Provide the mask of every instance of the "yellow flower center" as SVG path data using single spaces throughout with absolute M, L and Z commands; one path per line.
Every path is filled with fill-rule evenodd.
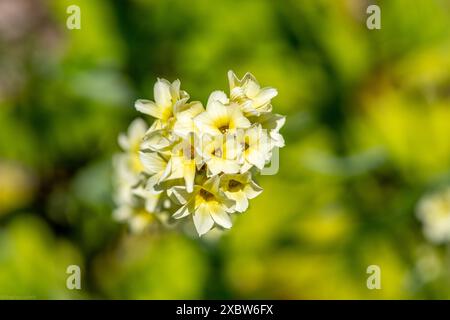
M 201 189 L 199 193 L 200 197 L 205 201 L 213 201 L 215 200 L 215 196 L 210 192 L 204 189 Z
M 228 190 L 232 192 L 240 191 L 242 188 L 243 184 L 241 182 L 231 179 L 228 183 Z
M 227 133 L 229 129 L 229 124 L 225 124 L 227 125 L 223 125 L 219 127 L 219 131 L 223 134 Z
M 220 148 L 216 148 L 215 150 L 214 148 L 213 155 L 219 158 L 221 158 L 223 154 L 222 149 Z

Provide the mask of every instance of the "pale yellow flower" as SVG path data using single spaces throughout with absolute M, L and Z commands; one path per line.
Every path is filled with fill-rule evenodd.
M 161 127 L 155 126 L 148 130 L 141 145 L 141 149 L 162 152 L 170 152 L 173 146 L 177 144 L 182 139 L 189 139 L 190 135 L 198 132 L 195 127 L 193 119 L 199 114 L 203 112 L 204 110 L 203 106 L 199 103 L 185 104 L 186 109 L 176 112 L 170 126 Z
M 158 210 L 158 204 L 161 202 L 162 194 L 161 192 L 155 192 L 152 190 L 148 190 L 143 187 L 145 186 L 139 186 L 135 188 L 134 188 L 132 192 L 133 195 L 143 200 L 144 202 L 144 207 L 147 212 L 151 213 L 155 213 L 160 210 Z
M 435 193 L 427 195 L 419 202 L 417 209 L 417 217 L 422 221 L 424 234 L 432 242 L 437 243 L 450 242 L 450 187 L 447 188 Z
M 197 145 L 199 140 L 192 132 L 186 139 L 181 140 L 178 144 L 173 147 L 172 151 L 172 155 L 169 161 L 168 165 L 170 168 L 170 173 L 167 178 L 167 180 L 172 179 L 184 179 L 185 183 L 186 190 L 189 192 L 193 192 L 194 180 L 197 168 L 201 167 L 203 162 L 200 156 L 197 151 L 198 147 Z
M 139 111 L 145 114 L 153 116 L 155 118 L 160 120 L 165 124 L 173 115 L 173 108 L 175 104 L 181 101 L 186 102 L 189 97 L 185 92 L 180 90 L 180 81 L 176 80 L 172 83 L 171 83 L 165 79 L 158 78 L 154 86 L 154 101 L 143 99 L 137 100 L 135 104 L 135 108 Z
M 173 134 L 170 130 L 162 129 L 157 129 L 152 131 L 148 130 L 141 144 L 141 150 L 147 152 L 151 152 L 151 151 L 155 152 L 170 153 L 171 148 L 173 145 L 179 138 Z
M 114 202 L 118 205 L 124 204 L 128 204 L 132 202 L 132 188 L 139 183 L 139 176 L 130 169 L 129 163 L 130 163 L 128 154 L 122 153 L 120 154 L 116 154 L 113 159 L 114 179 L 115 192 L 114 195 Z
M 176 220 L 192 214 L 194 224 L 197 231 L 200 236 L 206 233 L 216 224 L 227 229 L 231 228 L 232 222 L 229 213 L 234 211 L 235 201 L 228 198 L 226 196 L 219 188 L 219 176 L 215 176 L 205 181 L 202 185 L 195 185 L 192 193 L 188 193 L 185 187 L 173 187 L 173 194 L 180 203 L 182 205 L 180 209 L 175 212 L 173 216 Z
M 245 116 L 255 115 L 257 116 L 263 113 L 272 111 L 271 99 L 275 97 L 278 93 L 276 89 L 268 87 L 266 88 L 261 88 L 254 76 L 250 73 L 246 73 L 240 81 L 231 69 L 228 74 L 230 89 L 230 100 L 239 104 Z
M 162 192 L 160 190 L 156 190 L 155 186 L 162 181 L 166 180 L 170 173 L 171 169 L 168 165 L 170 158 L 170 154 L 165 154 L 157 152 L 144 152 L 140 151 L 140 158 L 143 165 L 143 170 L 149 177 L 146 184 L 145 189 L 146 189 L 154 193 Z
M 144 135 L 147 130 L 147 126 L 142 119 L 135 119 L 130 125 L 126 134 L 120 134 L 118 140 L 120 146 L 125 152 L 115 155 L 113 159 L 114 179 L 116 190 L 114 197 L 115 202 L 119 205 L 125 204 L 129 204 L 133 201 L 132 190 L 142 179 L 141 173 L 143 168 L 139 155 L 140 144 Z
M 254 125 L 243 133 L 244 134 L 239 134 L 238 137 L 239 143 L 242 148 L 242 152 L 240 156 L 240 163 L 242 163 L 240 170 L 241 173 L 244 173 L 251 169 L 254 166 L 261 170 L 263 169 L 266 162 L 270 157 L 272 148 L 270 139 L 266 131 L 262 129 L 261 125 Z
M 198 134 L 197 128 L 194 123 L 194 118 L 198 115 L 205 111 L 202 104 L 198 102 L 193 102 L 183 106 L 179 110 L 175 111 L 175 116 L 176 120 L 173 127 L 173 132 L 178 136 L 183 138 L 187 138 L 192 132 Z
M 157 119 L 154 125 L 154 129 L 167 129 L 172 130 L 178 119 L 180 122 L 177 127 L 178 132 L 183 133 L 192 126 L 192 118 L 204 110 L 200 102 L 195 101 L 193 102 L 187 103 L 189 96 L 186 92 L 180 89 L 180 81 L 176 80 L 172 83 L 164 79 L 158 79 L 154 86 L 154 101 L 143 99 L 136 100 L 135 108 L 139 111 L 145 114 L 150 115 Z M 191 123 L 190 127 L 186 122 Z
M 199 131 L 203 134 L 208 134 L 213 136 L 228 133 L 232 133 L 239 129 L 249 128 L 251 125 L 250 121 L 243 115 L 238 105 L 234 104 L 226 105 L 227 98 L 223 92 L 213 92 L 210 97 L 205 111 L 195 117 L 194 122 Z
M 139 233 L 143 231 L 152 224 L 156 222 L 156 217 L 154 214 L 150 213 L 143 208 L 137 208 L 129 206 L 121 206 L 114 210 L 113 215 L 114 219 L 120 222 L 127 222 L 130 228 L 133 233 Z
M 240 169 L 239 159 L 240 147 L 235 134 L 223 134 L 225 135 L 215 136 L 203 135 L 201 142 L 201 156 L 203 161 L 207 166 L 208 176 L 212 176 L 217 175 L 223 172 L 229 174 L 238 173 Z
M 283 136 L 279 133 L 280 129 L 284 126 L 286 120 L 285 116 L 277 114 L 269 113 L 263 113 L 259 116 L 252 117 L 248 118 L 254 123 L 260 124 L 263 130 L 264 130 L 268 133 L 271 140 L 271 144 L 275 147 L 279 148 L 284 147 L 285 143 Z
M 263 190 L 262 188 L 255 183 L 252 179 L 251 174 L 248 172 L 243 174 L 230 174 L 232 175 L 225 174 L 221 176 L 220 181 L 220 187 L 224 192 L 226 196 L 236 202 L 235 209 L 239 212 L 243 212 L 247 210 L 249 203 L 248 199 L 252 199 L 259 195 Z
M 147 130 L 147 126 L 143 119 L 137 118 L 129 126 L 127 134 L 120 134 L 118 140 L 119 145 L 125 152 L 128 156 L 128 168 L 133 174 L 137 175 L 141 172 L 143 168 L 139 158 L 140 145 L 142 141 Z

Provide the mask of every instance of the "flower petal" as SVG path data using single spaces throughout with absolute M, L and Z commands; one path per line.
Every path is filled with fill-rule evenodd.
M 213 135 L 213 136 L 222 134 L 221 133 L 220 131 L 215 125 L 214 119 L 210 116 L 209 112 L 204 112 L 195 117 L 194 122 L 199 131 L 205 134 Z
M 162 174 L 162 172 L 152 175 L 147 181 L 145 187 L 145 189 L 154 194 L 158 194 L 162 192 L 162 190 L 159 190 L 157 185 L 158 185 L 159 182 Z
M 176 186 L 172 188 L 171 189 L 173 197 L 174 195 L 175 200 L 181 204 L 185 204 L 191 199 L 193 195 L 188 192 L 187 191 L 185 187 L 181 186 Z
M 214 176 L 206 181 L 203 185 L 203 188 L 209 191 L 214 194 L 218 192 L 220 180 L 218 176 Z
M 172 144 L 171 137 L 167 135 L 166 131 L 164 130 L 156 130 L 151 132 L 147 132 L 147 134 L 141 144 L 141 149 L 144 150 L 161 151 L 167 148 Z
M 168 167 L 170 171 L 167 175 L 167 177 L 165 173 L 163 176 L 165 177 L 162 179 L 168 179 L 166 180 L 172 179 L 176 179 L 183 178 L 184 173 L 183 168 L 184 163 L 183 158 L 184 157 L 175 156 L 177 157 L 172 156 L 174 157 L 171 157 L 168 163 Z
M 158 119 L 162 119 L 163 115 L 162 109 L 153 102 L 149 100 L 144 99 L 140 99 L 135 102 L 135 106 L 136 110 L 142 113 L 149 115 Z
M 121 133 L 118 138 L 118 143 L 121 148 L 125 151 L 128 151 L 130 147 L 129 142 L 128 136 L 126 134 L 122 133 Z
M 154 174 L 162 171 L 166 168 L 167 164 L 161 156 L 156 152 L 139 152 L 141 162 L 144 168 L 145 172 L 149 173 L 150 174 Z
M 264 88 L 259 91 L 259 93 L 253 99 L 255 107 L 256 106 L 261 106 L 267 103 L 270 103 L 270 100 L 276 96 L 277 96 L 278 93 L 276 89 L 272 88 Z
M 259 169 L 263 169 L 263 168 L 265 164 L 265 159 L 264 154 L 255 149 L 252 148 L 248 150 L 247 155 L 247 159 L 250 163 L 254 165 Z
M 170 94 L 172 99 L 174 100 L 178 100 L 180 97 L 180 89 L 181 83 L 179 79 L 176 79 L 170 86 Z
M 124 221 L 131 217 L 132 215 L 132 209 L 128 206 L 121 206 L 119 207 L 113 211 L 113 218 L 118 221 Z
M 213 227 L 214 223 L 214 221 L 211 216 L 207 205 L 203 203 L 198 207 L 193 215 L 193 219 L 195 227 L 199 236 L 201 236 L 206 233 Z
M 259 195 L 263 190 L 262 188 L 253 181 L 251 181 L 253 180 L 249 181 L 248 185 L 245 186 L 244 191 L 248 199 L 252 199 Z
M 229 100 L 226 94 L 222 91 L 220 91 L 219 90 L 211 93 L 208 99 L 207 106 L 215 101 L 218 101 L 222 103 L 222 104 L 226 104 L 230 101 Z
M 237 105 L 228 106 L 230 115 L 229 116 L 231 120 L 230 127 L 235 128 L 233 129 L 242 128 L 249 128 L 251 125 L 250 121 L 244 116 L 242 112 Z
M 128 136 L 131 141 L 131 143 L 141 140 L 145 134 L 147 130 L 147 125 L 144 120 L 140 118 L 137 118 L 133 120 L 128 129 Z
M 196 168 L 196 164 L 194 160 L 188 160 L 183 163 L 183 173 L 185 181 L 187 192 L 191 193 L 193 190 L 195 176 Z
M 250 170 L 253 166 L 252 164 L 246 161 L 242 166 L 240 170 L 241 173 L 245 173 L 249 171 L 247 170 Z
M 166 107 L 171 106 L 172 102 L 171 91 L 171 84 L 167 80 L 158 78 L 157 81 L 154 86 L 154 97 L 156 105 L 160 107 Z
M 238 172 L 239 172 L 240 168 L 239 164 L 237 161 L 233 160 L 222 160 L 222 165 L 221 163 L 222 169 L 221 171 L 227 174 L 234 174 Z
M 205 110 L 201 102 L 197 101 L 194 101 L 187 104 L 179 105 L 178 102 L 174 108 L 174 113 L 176 114 L 177 118 L 178 119 L 182 117 L 191 119 L 191 120 L 196 116 L 203 112 Z
M 249 76 L 246 75 L 243 77 L 248 79 L 244 80 L 245 82 L 243 86 L 242 86 L 245 90 L 245 94 L 248 95 L 246 96 L 253 99 L 254 98 L 260 93 L 260 87 L 255 78 L 250 74 L 247 75 Z
M 153 194 L 149 192 L 147 195 L 147 197 L 145 199 L 145 209 L 149 212 L 155 212 L 157 206 L 160 199 L 161 194 Z
M 229 197 L 231 197 L 236 201 L 235 210 L 239 212 L 243 212 L 247 210 L 248 208 L 249 203 L 246 195 L 243 191 L 240 191 L 232 193 L 232 196 Z
M 219 225 L 223 227 L 228 229 L 232 227 L 232 222 L 229 215 L 225 211 L 223 207 L 219 204 L 213 204 L 215 205 L 210 205 L 211 215 L 212 219 Z
M 173 216 L 175 219 L 179 219 L 187 216 L 191 214 L 191 215 L 195 214 L 195 202 L 194 198 L 191 198 L 188 202 L 175 212 Z
M 261 124 L 263 129 L 272 130 L 270 131 L 275 130 L 277 133 L 284 125 L 287 117 L 277 114 L 268 113 L 264 113 L 255 119 L 255 122 L 257 122 Z
M 240 84 L 240 80 L 237 77 L 235 73 L 231 70 L 229 70 L 227 76 L 228 74 L 228 78 L 230 89 L 230 91 L 237 86 L 241 85 Z
M 228 120 L 229 116 L 228 107 L 226 106 L 222 103 L 219 101 L 215 100 L 213 101 L 212 101 L 207 105 L 206 110 L 212 120 L 216 123 L 225 122 Z

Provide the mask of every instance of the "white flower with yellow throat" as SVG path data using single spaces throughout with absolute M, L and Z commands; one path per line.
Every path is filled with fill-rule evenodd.
M 232 222 L 229 213 L 234 212 L 235 201 L 228 198 L 219 188 L 220 179 L 217 175 L 204 181 L 203 183 L 195 185 L 193 192 L 189 193 L 185 187 L 173 187 L 173 196 L 179 201 L 182 206 L 172 215 L 176 219 L 180 219 L 188 216 L 192 216 L 195 228 L 200 236 L 206 233 L 216 224 L 221 227 L 227 229 L 231 228 Z
M 239 212 L 243 212 L 247 210 L 249 205 L 249 199 L 252 199 L 258 196 L 263 190 L 262 188 L 253 181 L 250 173 L 248 172 L 242 174 L 225 174 L 221 176 L 220 181 L 220 188 L 225 194 L 228 198 L 233 200 L 236 202 L 235 209 Z
M 238 129 L 242 129 L 249 128 L 251 125 L 250 121 L 245 117 L 237 104 L 228 104 L 228 99 L 224 92 L 216 91 L 211 94 L 206 107 L 206 111 L 195 117 L 194 122 L 199 131 L 204 134 L 208 134 L 214 136 L 235 132 Z
M 238 78 L 231 69 L 228 73 L 229 84 L 230 88 L 230 97 L 231 101 L 238 103 L 245 116 L 258 116 L 262 113 L 271 112 L 272 110 L 271 99 L 275 97 L 278 93 L 276 89 L 269 87 L 261 88 L 255 77 L 250 73 L 246 73 L 242 79 L 238 79 Z

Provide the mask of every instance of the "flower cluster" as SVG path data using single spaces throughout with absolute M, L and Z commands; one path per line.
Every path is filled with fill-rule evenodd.
M 114 213 L 116 219 L 127 221 L 133 230 L 140 230 L 154 220 L 167 225 L 173 220 L 191 221 L 187 217 L 192 217 L 195 228 L 200 236 L 206 233 L 215 226 L 227 229 L 232 226 L 232 214 L 247 211 L 249 200 L 259 195 L 263 189 L 253 180 L 271 159 L 273 150 L 284 146 L 284 140 L 279 131 L 284 124 L 286 117 L 272 113 L 271 100 L 278 94 L 275 88 L 262 88 L 249 72 L 240 80 L 231 70 L 228 74 L 230 89 L 229 95 L 222 91 L 211 92 L 205 108 L 199 101 L 189 101 L 190 97 L 186 92 L 180 89 L 180 80 L 170 82 L 164 79 L 158 79 L 154 86 L 154 101 L 146 100 L 137 100 L 134 107 L 141 113 L 152 116 L 155 120 L 149 128 L 142 119 L 135 119 L 126 133 L 119 136 L 119 143 L 124 152 L 115 157 L 116 186 L 115 200 L 118 206 Z

